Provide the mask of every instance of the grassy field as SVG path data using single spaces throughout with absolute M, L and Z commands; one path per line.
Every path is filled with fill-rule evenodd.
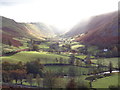
M 84 59 L 88 56 L 86 55 L 76 55 L 76 57 L 83 59 Z M 94 58 L 94 56 L 90 56 L 90 58 Z
M 49 46 L 45 44 L 40 44 L 42 45 L 39 45 L 40 50 L 41 48 L 44 49 L 48 49 L 49 47 Z
M 78 76 L 82 74 L 88 74 L 88 73 L 91 68 L 86 68 L 74 66 L 68 65 L 64 66 L 60 66 L 54 65 L 55 66 L 51 65 L 52 66 L 45 66 L 45 68 L 48 72 L 49 70 L 56 73 L 63 72 L 64 74 L 68 74 L 69 72 L 70 67 L 71 68 L 75 70 L 72 71 L 74 71 L 76 76 Z
M 68 60 L 69 57 L 65 56 L 62 56 L 57 54 L 53 54 L 45 52 L 41 52 L 29 51 L 22 51 L 24 52 L 20 52 L 16 54 L 11 56 L 7 56 L 1 57 L 3 62 L 6 61 L 10 62 L 11 63 L 16 63 L 20 61 L 23 61 L 21 62 L 25 63 L 29 61 L 37 60 L 39 58 L 42 64 L 49 63 L 56 63 L 55 60 L 57 57 L 58 59 L 63 58 L 64 60 Z
M 98 60 L 100 60 L 100 61 L 103 65 L 108 66 L 110 61 L 111 63 L 112 61 L 113 67 L 118 68 L 118 58 L 101 58 L 99 59 L 93 59 L 92 62 L 97 63 Z
M 95 88 L 107 88 L 111 85 L 117 86 L 119 84 L 120 86 L 120 83 L 118 83 L 118 78 L 119 80 L 118 75 L 119 77 L 120 73 L 119 74 L 117 73 L 113 74 L 111 75 L 113 76 L 106 77 L 99 79 L 96 81 L 92 83 L 94 89 Z
M 72 42 L 71 45 L 79 45 L 81 43 L 77 42 Z
M 80 47 L 84 47 L 84 45 L 74 45 L 70 47 L 72 48 L 70 49 L 74 49 L 72 50 L 79 48 Z

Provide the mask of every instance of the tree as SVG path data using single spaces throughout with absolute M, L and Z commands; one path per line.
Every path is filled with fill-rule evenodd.
M 55 62 L 58 63 L 60 61 L 56 58 L 55 57 Z
M 2 81 L 7 83 L 11 81 L 10 74 L 8 71 L 2 70 Z
M 22 63 L 21 61 L 16 64 L 10 63 L 6 61 L 2 63 L 2 69 L 6 71 L 13 70 L 22 69 L 26 68 L 25 67 Z
M 91 89 L 92 87 L 92 81 L 91 79 L 89 83 L 90 87 Z
M 111 60 L 109 63 L 109 72 L 112 73 L 112 70 L 113 66 Z
M 59 52 L 59 43 L 52 43 L 49 47 L 50 51 L 54 52 L 53 51 Z
M 88 57 L 85 58 L 86 62 L 85 60 L 86 67 L 92 66 L 91 65 L 90 54 L 86 56 Z
M 71 45 L 69 44 L 64 44 L 66 45 L 62 45 L 62 49 L 68 52 L 69 51 L 71 50 Z
M 71 54 L 69 62 L 69 64 L 74 65 L 75 58 L 74 54 Z
M 57 54 L 61 54 L 62 48 L 60 46 L 57 51 Z
M 10 79 L 11 78 L 16 81 L 16 85 L 18 81 L 19 79 L 22 85 L 22 80 L 25 78 L 26 74 L 26 70 L 22 69 L 24 70 L 16 69 L 18 70 L 11 70 L 9 71 L 10 75 Z
M 18 73 L 19 79 L 22 86 L 23 80 L 26 76 L 27 73 L 26 70 L 22 69 L 24 70 L 19 70 Z
M 63 58 L 61 56 L 59 60 L 60 64 L 64 63 L 63 62 Z
M 25 68 L 22 62 L 20 60 L 16 65 L 17 69 L 24 69 Z
M 28 74 L 27 77 L 27 81 L 30 85 L 31 87 L 33 83 L 33 82 L 32 78 L 33 80 L 33 74 Z
M 8 62 L 4 62 L 2 63 L 3 67 L 4 68 L 2 68 L 4 72 L 3 73 L 3 81 L 7 82 L 5 81 L 9 82 L 11 80 L 15 80 L 16 83 L 16 85 L 19 79 L 21 82 L 22 85 L 22 81 L 25 77 L 26 73 L 25 66 L 21 63 L 23 62 L 19 62 L 16 64 L 12 64 Z M 7 74 L 8 74 L 8 75 L 7 76 Z M 5 78 L 6 78 L 6 79 L 5 80 Z
M 101 72 L 102 70 L 102 60 L 99 60 L 98 58 L 97 63 L 97 68 L 98 72 Z
M 76 60 L 75 64 L 77 65 L 75 66 L 81 66 L 82 64 L 83 63 L 79 60 Z
M 2 69 L 6 71 L 9 71 L 11 69 L 10 66 L 11 64 L 8 62 L 6 61 L 2 63 Z
M 47 71 L 45 74 L 45 76 L 43 80 L 43 86 L 51 89 L 55 87 L 56 81 L 56 77 L 54 75 L 51 71 Z
M 98 72 L 97 68 L 93 67 L 93 73 L 95 76 Z
M 32 46 L 32 50 L 34 51 L 38 51 L 39 50 L 39 46 L 35 44 Z
M 41 80 L 40 78 L 40 75 L 38 73 L 36 76 L 36 84 L 37 82 L 39 88 Z
M 83 47 L 79 47 L 78 50 L 79 55 L 80 54 L 84 53 L 84 48 Z
M 31 73 L 34 74 L 35 77 L 37 74 L 40 74 L 42 78 L 43 73 L 42 72 L 44 67 L 38 60 L 34 60 L 36 61 L 28 62 L 26 64 L 26 69 L 27 73 Z
M 15 79 L 16 84 L 17 84 L 19 77 L 18 70 L 11 70 L 10 72 L 10 76 L 14 81 Z
M 66 90 L 72 89 L 70 90 L 75 90 L 76 86 L 76 84 L 74 80 L 75 79 L 71 79 L 68 83 L 66 87 L 68 89 Z
M 119 46 L 114 46 L 112 49 L 112 55 L 115 56 L 120 56 L 117 54 L 119 54 L 118 50 L 119 52 L 118 47 Z
M 73 78 L 76 74 L 76 69 L 73 67 L 69 67 L 68 73 L 70 77 L 71 75 Z

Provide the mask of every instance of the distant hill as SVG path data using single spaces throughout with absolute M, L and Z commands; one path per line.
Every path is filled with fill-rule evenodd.
M 118 13 L 116 12 L 111 12 L 113 13 L 109 13 L 96 16 L 92 17 L 88 23 L 87 21 L 85 25 L 85 22 L 82 23 L 84 23 L 83 25 L 79 24 L 77 25 L 71 30 L 67 33 L 65 34 L 68 36 L 74 36 L 78 35 L 76 39 L 76 41 L 79 41 L 85 44 L 94 45 L 100 46 L 100 47 L 104 46 L 102 47 L 107 47 L 109 46 L 118 44 Z
M 2 17 L 2 28 L 0 28 L 0 29 L 2 33 L 2 42 L 5 44 L 9 44 L 7 43 L 11 42 L 13 46 L 18 46 L 22 44 L 18 41 L 16 40 L 14 40 L 14 36 L 15 37 L 17 38 L 18 37 L 35 38 L 39 39 L 43 40 L 43 39 L 51 37 L 55 35 L 54 31 L 55 31 L 52 26 L 46 24 L 40 23 L 21 23 L 17 22 L 12 19 L 7 18 L 3 17 L 0 16 L 1 19 Z

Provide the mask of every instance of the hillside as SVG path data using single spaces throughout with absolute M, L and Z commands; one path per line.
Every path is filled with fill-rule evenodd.
M 41 23 L 19 23 L 13 20 L 8 18 L 2 17 L 2 28 L 0 29 L 2 32 L 2 42 L 5 44 L 9 44 L 7 43 L 11 42 L 13 46 L 18 46 L 22 45 L 19 41 L 15 40 L 14 39 L 14 38 L 18 38 L 22 37 L 27 38 L 35 38 L 43 40 L 43 39 L 48 38 L 55 35 L 53 28 L 51 26 Z
M 100 46 L 106 47 L 110 45 L 110 46 L 112 45 L 116 45 L 118 42 L 118 16 L 117 12 L 113 12 L 111 13 L 103 14 L 101 15 L 92 17 L 88 23 L 87 21 L 85 26 L 85 23 L 82 27 L 81 24 L 76 25 L 76 26 L 65 35 L 69 36 L 73 36 L 78 35 L 78 38 L 77 36 L 76 40 L 81 42 L 85 44 L 96 45 L 102 47 Z M 83 35 L 80 35 L 81 34 Z

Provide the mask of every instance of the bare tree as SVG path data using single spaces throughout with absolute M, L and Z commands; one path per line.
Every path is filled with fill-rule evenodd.
M 113 65 L 111 61 L 109 63 L 109 69 L 110 73 L 112 73 Z

